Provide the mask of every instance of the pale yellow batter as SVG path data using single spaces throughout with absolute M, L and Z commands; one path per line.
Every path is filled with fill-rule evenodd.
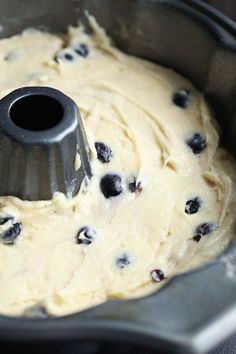
M 82 115 L 90 147 L 93 177 L 88 185 L 74 199 L 68 200 L 58 193 L 52 201 L 28 202 L 12 197 L 0 197 L 0 214 L 2 221 L 0 228 L 0 296 L 0 313 L 11 315 L 29 314 L 31 306 L 40 305 L 50 314 L 59 316 L 81 310 L 112 298 L 134 297 L 144 295 L 155 290 L 175 274 L 188 270 L 215 257 L 227 246 L 235 231 L 235 196 L 236 176 L 234 162 L 222 148 L 218 148 L 219 139 L 216 125 L 202 94 L 197 91 L 190 82 L 171 70 L 125 54 L 113 47 L 101 29 L 91 20 L 95 33 L 90 37 L 84 34 L 82 29 L 70 28 L 66 38 L 31 30 L 12 38 L 0 40 L 0 97 L 4 96 L 15 88 L 32 85 L 49 86 L 59 89 L 76 101 Z M 101 189 L 101 179 L 109 173 L 116 173 L 119 177 L 119 196 L 105 197 Z M 11 245 L 4 243 L 4 233 L 16 223 L 21 224 L 21 232 Z M 95 146 L 96 141 L 109 146 L 109 162 L 99 160 Z M 188 94 L 186 108 L 180 107 L 172 101 L 177 92 Z M 195 134 L 202 139 L 195 153 L 191 140 Z M 75 155 L 75 170 L 80 166 L 80 158 Z M 82 227 L 90 227 L 87 236 L 83 229 L 78 237 Z

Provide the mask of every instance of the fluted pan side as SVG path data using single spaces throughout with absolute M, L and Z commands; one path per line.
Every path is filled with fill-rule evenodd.
M 27 87 L 13 91 L 0 101 L 0 196 L 7 195 L 16 196 L 25 200 L 44 200 L 51 199 L 55 192 L 62 192 L 68 197 L 73 197 L 79 190 L 81 184 L 85 177 L 91 178 L 91 170 L 89 161 L 88 146 L 83 125 L 77 106 L 70 98 L 59 91 L 48 87 Z M 76 161 L 80 161 L 80 163 L 76 165 Z

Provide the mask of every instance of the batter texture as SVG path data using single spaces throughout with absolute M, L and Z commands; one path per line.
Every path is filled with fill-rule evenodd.
M 33 202 L 23 201 L 9 196 L 0 198 L 0 313 L 10 315 L 50 314 L 58 316 L 79 311 L 112 298 L 128 298 L 142 296 L 156 290 L 175 274 L 186 271 L 212 259 L 225 249 L 235 232 L 235 193 L 236 179 L 235 164 L 227 152 L 219 147 L 219 137 L 216 123 L 202 93 L 198 92 L 190 82 L 173 71 L 141 59 L 123 53 L 112 45 L 102 29 L 91 19 L 94 32 L 90 37 L 80 28 L 70 27 L 66 36 L 62 37 L 34 30 L 28 30 L 19 35 L 0 41 L 0 96 L 3 97 L 14 89 L 24 86 L 49 86 L 60 90 L 72 98 L 78 105 L 84 122 L 90 148 L 93 177 L 75 198 L 67 200 L 64 195 L 57 193 L 53 200 Z M 75 170 L 80 166 L 79 156 L 75 156 Z

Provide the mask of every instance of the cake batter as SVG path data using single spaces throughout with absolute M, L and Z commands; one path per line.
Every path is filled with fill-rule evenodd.
M 22 86 L 49 86 L 60 90 L 76 102 L 82 116 L 90 148 L 93 177 L 73 199 L 68 199 L 62 194 L 56 193 L 52 201 L 23 201 L 11 196 L 0 198 L 0 312 L 5 315 L 42 316 L 60 316 L 82 310 L 114 298 L 130 298 L 149 294 L 163 285 L 175 274 L 189 270 L 212 259 L 225 249 L 235 232 L 235 192 L 236 180 L 235 163 L 227 152 L 219 146 L 219 132 L 215 121 L 202 93 L 198 92 L 190 82 L 171 70 L 121 52 L 111 44 L 110 40 L 91 17 L 94 33 L 90 36 L 84 33 L 82 27 L 76 28 L 70 27 L 66 36 L 62 37 L 34 30 L 28 30 L 19 35 L 0 41 L 0 98 Z M 75 155 L 75 170 L 80 167 L 80 157 Z

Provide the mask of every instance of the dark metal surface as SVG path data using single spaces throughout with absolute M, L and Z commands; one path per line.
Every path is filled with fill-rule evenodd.
M 88 148 L 82 121 L 77 107 L 73 100 L 61 92 L 52 88 L 44 87 L 26 87 L 15 90 L 0 100 L 0 164 L 5 167 L 0 169 L 0 195 L 7 195 L 16 196 L 28 200 L 44 200 L 51 199 L 55 192 L 62 192 L 69 197 L 74 196 L 78 191 L 81 184 L 85 177 L 91 177 L 91 172 L 88 153 Z M 75 157 L 77 153 L 80 155 L 81 167 L 75 172 Z
M 236 20 L 236 4 L 235 0 L 205 0 L 207 1 L 206 2 L 215 7 L 223 13 L 230 17 L 231 18 L 235 20 Z
M 123 49 L 130 53 L 145 57 L 171 67 L 192 79 L 197 86 L 206 93 L 214 108 L 223 132 L 224 141 L 236 157 L 236 130 L 234 121 L 236 86 L 236 25 L 198 1 L 182 0 L 121 0 L 117 1 L 101 0 L 70 1 L 66 0 L 46 1 L 34 1 L 0 0 L 0 22 L 3 26 L 2 37 L 15 33 L 28 26 L 46 25 L 50 30 L 61 31 L 66 24 L 76 22 L 80 10 L 87 9 L 97 17 L 99 23 L 104 26 L 117 44 Z M 115 300 L 81 313 L 57 319 L 49 319 L 45 321 L 0 318 L 0 335 L 1 343 L 9 341 L 19 344 L 21 342 L 34 344 L 44 341 L 48 345 L 54 342 L 69 343 L 84 341 L 92 343 L 109 342 L 129 343 L 151 347 L 163 353 L 205 353 L 236 329 L 236 280 L 227 276 L 226 262 L 219 259 L 211 264 L 191 273 L 177 277 L 158 293 L 142 299 L 121 301 Z M 236 246 L 232 244 L 227 256 L 231 269 L 236 267 Z

